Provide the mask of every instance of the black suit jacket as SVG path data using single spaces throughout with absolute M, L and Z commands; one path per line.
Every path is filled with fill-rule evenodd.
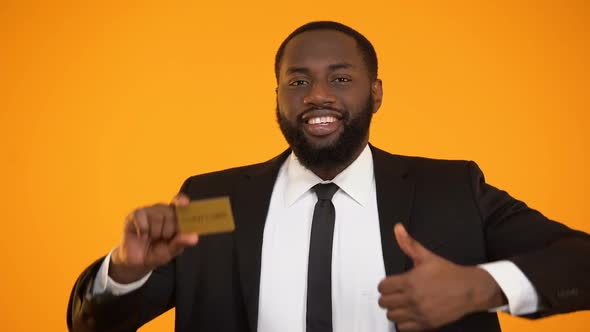
M 524 272 L 538 292 L 544 309 L 533 317 L 590 308 L 590 237 L 547 218 L 506 193 L 485 183 L 483 175 L 473 162 L 436 160 L 392 155 L 372 146 L 383 257 L 387 275 L 399 274 L 411 268 L 411 262 L 400 249 L 393 235 L 393 225 L 401 221 L 413 236 L 425 246 L 439 255 L 459 264 L 471 265 L 503 259 L 510 259 Z M 83 271 L 71 293 L 67 316 L 68 328 L 73 331 L 132 331 L 172 307 L 176 307 L 175 331 L 256 331 L 257 323 L 262 241 L 265 220 L 274 183 L 280 167 L 290 152 L 286 151 L 268 162 L 192 177 L 186 180 L 180 190 L 193 200 L 230 195 L 236 226 L 235 232 L 202 237 L 198 245 L 186 250 L 169 264 L 156 270 L 144 286 L 134 292 L 118 297 L 110 295 L 88 296 L 89 292 L 102 258 Z M 474 313 L 439 329 L 439 331 L 500 331 L 495 313 Z

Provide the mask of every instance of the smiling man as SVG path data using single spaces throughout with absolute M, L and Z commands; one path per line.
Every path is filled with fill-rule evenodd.
M 337 33 L 333 30 L 316 30 L 295 35 L 282 45 L 278 52 L 276 61 L 277 91 L 277 116 L 280 127 L 291 148 L 303 166 L 311 170 L 323 179 L 332 179 L 356 159 L 367 145 L 369 136 L 369 128 L 372 116 L 381 106 L 382 91 L 381 80 L 377 79 L 377 67 L 376 56 L 372 47 L 366 40 L 364 52 L 368 52 L 367 57 L 376 60 L 369 62 L 365 61 L 355 39 L 343 33 Z
M 485 182 L 482 173 L 473 162 L 440 160 L 392 155 L 368 144 L 372 115 L 380 108 L 383 94 L 375 50 L 369 41 L 354 29 L 335 22 L 310 22 L 287 36 L 276 54 L 277 100 L 276 117 L 290 149 L 268 162 L 187 178 L 173 204 L 158 204 L 133 210 L 125 221 L 123 240 L 115 249 L 86 269 L 78 279 L 70 297 L 67 320 L 70 331 L 133 331 L 170 308 L 176 307 L 176 331 L 326 331 L 500 331 L 495 311 L 537 317 L 590 308 L 590 236 L 553 221 Z M 204 236 L 180 232 L 176 209 L 189 206 L 189 202 L 229 195 L 236 231 Z

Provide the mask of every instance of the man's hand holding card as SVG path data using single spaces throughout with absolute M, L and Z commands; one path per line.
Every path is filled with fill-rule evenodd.
M 230 203 L 228 197 L 220 197 L 191 202 L 185 195 L 179 194 L 170 205 L 158 204 L 134 210 L 127 218 L 125 222 L 123 239 L 119 247 L 112 252 L 109 270 L 109 275 L 114 281 L 125 284 L 133 282 L 140 279 L 151 271 L 169 262 L 183 251 L 185 247 L 196 245 L 200 235 L 212 234 L 231 231 L 235 229 Z

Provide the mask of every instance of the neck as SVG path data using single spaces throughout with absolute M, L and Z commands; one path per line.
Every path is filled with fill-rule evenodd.
M 308 167 L 311 171 L 323 180 L 326 181 L 332 180 L 339 174 L 354 162 L 359 156 L 365 148 L 368 143 L 368 140 L 358 148 L 350 159 L 344 163 L 337 165 L 332 165 L 328 167 L 316 166 L 312 167 Z

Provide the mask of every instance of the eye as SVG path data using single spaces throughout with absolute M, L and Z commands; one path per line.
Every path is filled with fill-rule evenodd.
M 301 86 L 309 84 L 309 82 L 305 80 L 301 79 L 297 79 L 299 80 L 294 80 L 289 82 L 288 85 L 291 86 Z
M 351 78 L 343 76 L 339 76 L 341 77 L 336 77 L 333 81 L 333 82 L 338 83 L 348 83 L 352 81 Z

